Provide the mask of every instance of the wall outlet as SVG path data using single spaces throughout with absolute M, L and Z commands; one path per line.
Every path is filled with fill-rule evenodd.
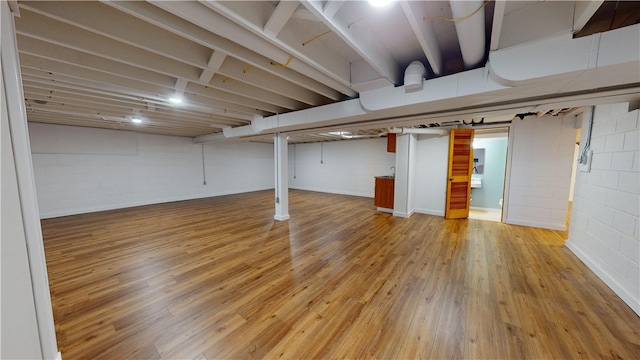
M 578 163 L 577 170 L 581 172 L 590 172 L 593 155 L 593 152 L 594 151 L 591 150 L 587 151 L 586 156 L 581 156 Z

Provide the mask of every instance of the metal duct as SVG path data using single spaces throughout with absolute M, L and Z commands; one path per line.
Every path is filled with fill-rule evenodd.
M 459 42 L 464 64 L 466 69 L 474 68 L 481 64 L 485 54 L 485 27 L 484 2 L 476 0 L 464 1 L 451 0 L 450 5 Z
M 406 69 L 404 75 L 404 87 L 405 91 L 421 90 L 423 87 L 423 80 L 426 73 L 425 66 L 419 61 L 412 61 Z

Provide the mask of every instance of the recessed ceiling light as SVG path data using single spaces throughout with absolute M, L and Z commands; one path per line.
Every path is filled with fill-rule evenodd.
M 142 119 L 138 117 L 132 117 L 131 120 L 133 123 L 138 124 L 142 123 Z
M 168 99 L 170 100 L 169 101 L 174 104 L 179 104 L 183 102 L 182 98 L 176 97 L 172 97 Z
M 374 7 L 384 7 L 388 5 L 394 1 L 395 0 L 369 0 L 370 5 Z

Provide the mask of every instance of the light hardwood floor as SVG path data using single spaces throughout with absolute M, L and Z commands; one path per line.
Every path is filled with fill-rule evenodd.
M 52 219 L 42 221 L 59 347 L 64 359 L 207 359 L 274 358 L 299 359 L 322 358 L 435 359 L 472 358 L 505 359 L 640 358 L 640 319 L 563 245 L 566 232 L 528 228 L 481 220 L 445 220 L 440 217 L 417 214 L 406 220 L 375 211 L 372 199 L 291 190 L 289 222 L 273 221 L 273 191 L 268 191 L 156 205 Z

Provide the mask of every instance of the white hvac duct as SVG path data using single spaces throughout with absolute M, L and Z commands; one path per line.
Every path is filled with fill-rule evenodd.
M 461 1 L 457 0 L 451 0 L 450 5 L 453 17 L 456 21 L 454 22 L 465 67 L 467 69 L 473 68 L 481 64 L 485 53 L 485 27 L 484 2 L 480 0 Z
M 425 76 L 426 72 L 425 66 L 419 61 L 412 61 L 406 69 L 404 75 L 404 87 L 405 91 L 421 90 L 423 87 L 423 80 Z
M 394 127 L 388 129 L 388 133 L 405 134 L 419 134 L 434 135 L 443 136 L 448 134 L 448 129 L 419 128 L 409 128 L 405 127 L 399 128 Z

